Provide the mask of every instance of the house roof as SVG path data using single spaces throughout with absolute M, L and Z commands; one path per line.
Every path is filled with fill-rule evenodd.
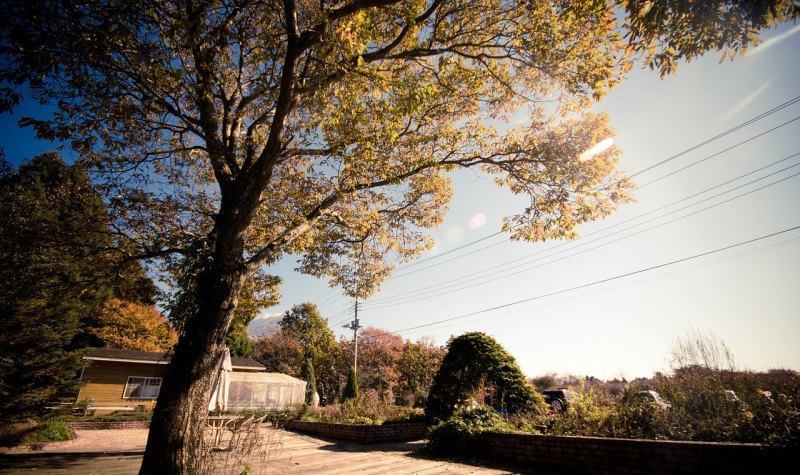
M 286 385 L 287 384 L 307 384 L 306 381 L 301 380 L 285 374 L 279 373 L 263 373 L 265 372 L 258 373 L 234 372 L 228 376 L 231 381 L 245 381 L 258 382 L 277 383 Z
M 105 361 L 127 362 L 149 364 L 168 364 L 171 358 L 169 354 L 158 352 L 147 352 L 141 351 L 106 348 L 93 348 L 89 347 L 83 359 Z M 231 364 L 233 369 L 264 370 L 267 369 L 255 360 L 248 358 L 239 358 L 231 357 Z

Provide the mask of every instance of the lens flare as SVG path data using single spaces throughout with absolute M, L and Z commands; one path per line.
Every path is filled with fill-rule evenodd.
M 588 161 L 597 155 L 605 151 L 612 146 L 614 142 L 613 138 L 606 138 L 595 145 L 589 149 L 580 154 L 578 158 L 579 161 L 582 162 Z
M 470 230 L 475 230 L 485 225 L 486 221 L 486 216 L 482 213 L 477 213 L 468 220 L 468 226 Z

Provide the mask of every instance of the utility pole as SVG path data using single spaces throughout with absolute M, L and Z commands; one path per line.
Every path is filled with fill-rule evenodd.
M 343 328 L 345 328 L 353 330 L 354 353 L 354 359 L 353 368 L 356 375 L 357 375 L 358 347 L 358 329 L 361 328 L 358 316 L 359 301 L 358 300 L 359 296 L 358 287 L 358 274 L 355 281 L 355 291 L 354 320 L 347 325 L 343 325 Z M 360 256 L 363 260 L 363 239 L 360 245 Z M 360 270 L 360 263 L 359 261 L 358 269 Z
M 357 374 L 358 345 L 358 331 L 361 327 L 359 323 L 358 312 L 359 301 L 356 298 L 355 305 L 355 313 L 354 320 L 347 325 L 343 325 L 343 328 L 345 328 L 353 330 L 354 352 L 354 365 L 353 363 L 354 370 Z

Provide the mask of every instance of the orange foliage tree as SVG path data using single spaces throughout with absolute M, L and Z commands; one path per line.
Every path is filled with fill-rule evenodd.
M 100 324 L 97 328 L 92 329 L 92 333 L 101 340 L 106 346 L 115 348 L 144 351 L 160 351 L 165 352 L 172 348 L 177 339 L 177 333 L 158 311 L 155 306 L 116 299 L 111 299 L 100 309 L 98 317 Z

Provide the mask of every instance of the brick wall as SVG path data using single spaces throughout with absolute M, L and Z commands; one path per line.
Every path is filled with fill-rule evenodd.
M 293 421 L 287 425 L 287 429 L 334 439 L 346 440 L 363 444 L 371 444 L 396 441 L 417 440 L 426 438 L 428 427 L 427 423 L 388 423 L 381 425 L 367 425 L 326 423 Z
M 475 447 L 476 455 L 500 461 L 520 463 L 537 467 L 557 469 L 561 473 L 610 474 L 686 474 L 695 473 L 710 474 L 717 473 L 750 475 L 775 471 L 780 467 L 794 466 L 797 459 L 796 454 L 787 449 L 748 444 L 638 440 L 583 437 L 568 437 L 498 433 L 486 433 L 479 447 Z
M 150 425 L 150 421 L 123 421 L 121 422 L 69 422 L 65 423 L 73 430 L 92 430 L 115 429 L 149 429 Z

